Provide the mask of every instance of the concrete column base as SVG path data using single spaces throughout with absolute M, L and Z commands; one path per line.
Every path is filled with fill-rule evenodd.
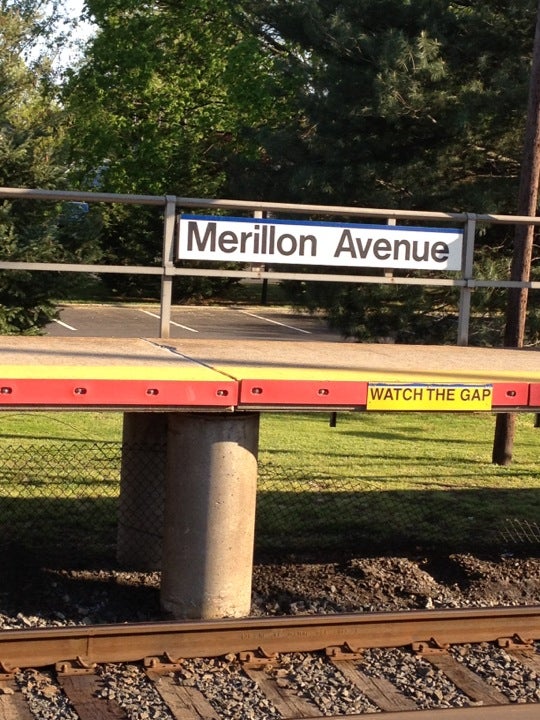
M 140 412 L 125 412 L 123 420 L 123 433 L 121 479 L 118 518 L 117 543 L 117 560 L 124 567 L 136 570 L 147 571 L 159 570 L 161 566 L 161 559 L 163 528 L 166 448 L 168 413 Z
M 201 413 L 181 414 L 170 414 L 169 421 L 165 515 L 162 568 L 161 603 L 163 611 L 173 619 L 204 619 L 247 616 L 250 611 L 255 518 L 259 417 L 258 413 Z

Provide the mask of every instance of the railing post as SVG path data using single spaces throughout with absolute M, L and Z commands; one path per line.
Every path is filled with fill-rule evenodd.
M 174 237 L 176 214 L 176 196 L 166 196 L 166 201 L 164 215 L 163 244 L 163 258 L 162 262 L 163 272 L 161 279 L 160 320 L 160 338 L 170 338 L 170 322 L 171 316 L 172 294 L 173 275 L 169 273 L 170 268 L 174 267 Z
M 268 298 L 268 278 L 264 277 L 262 281 L 261 289 L 260 302 L 261 305 L 266 305 Z M 268 214 L 267 212 L 260 210 L 253 211 L 253 218 L 266 218 Z M 267 266 L 263 264 L 262 269 L 266 271 Z
M 461 346 L 466 346 L 469 342 L 469 330 L 471 307 L 471 303 L 474 255 L 476 220 L 476 214 L 471 213 L 467 213 L 467 220 L 464 229 L 464 238 L 462 260 L 462 278 L 467 282 L 460 290 L 457 344 Z
M 392 278 L 394 275 L 394 269 L 392 268 L 386 268 L 383 270 L 383 274 L 385 278 Z M 389 226 L 396 226 L 397 222 L 395 217 L 389 217 L 386 224 Z

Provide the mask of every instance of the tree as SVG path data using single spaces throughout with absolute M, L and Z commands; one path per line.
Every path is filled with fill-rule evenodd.
M 526 97 L 527 59 L 531 49 L 530 27 L 534 17 L 531 0 L 521 0 L 509 8 L 494 0 L 483 3 L 420 0 L 411 4 L 396 0 L 308 0 L 248 0 L 243 3 L 245 21 L 279 57 L 282 69 L 300 80 L 294 122 L 266 140 L 266 165 L 275 169 L 273 191 L 280 198 L 383 207 L 408 207 L 459 210 L 477 208 L 502 211 L 509 207 L 508 191 L 514 188 L 519 167 L 519 137 L 523 123 L 522 110 Z
M 238 153 L 248 154 L 246 135 L 241 129 L 274 122 L 280 111 L 281 102 L 269 89 L 272 79 L 269 57 L 261 51 L 256 40 L 237 25 L 231 10 L 233 4 L 225 0 L 191 0 L 182 3 L 146 2 L 122 0 L 112 3 L 101 0 L 88 0 L 88 11 L 97 28 L 96 36 L 87 48 L 81 66 L 70 74 L 65 90 L 64 101 L 71 117 L 72 158 L 80 169 L 78 180 L 80 186 L 123 193 L 168 194 L 193 197 L 218 196 L 225 185 L 228 158 Z M 125 208 L 112 207 L 105 211 L 103 241 L 110 262 L 149 263 L 156 261 L 161 251 L 161 227 L 155 213 L 145 208 L 127 212 Z M 190 284 L 182 281 L 181 286 L 188 293 L 204 291 L 203 285 L 216 285 L 216 281 L 197 280 Z
M 529 96 L 523 156 L 517 207 L 517 215 L 532 216 L 537 214 L 540 171 L 540 3 L 537 12 L 533 59 L 530 73 Z M 508 292 L 504 345 L 510 347 L 522 347 L 524 342 L 527 311 L 528 288 L 511 288 Z M 534 226 L 517 225 L 515 230 L 511 272 L 511 279 L 526 282 L 530 280 L 534 238 Z M 504 413 L 497 416 L 493 449 L 493 462 L 503 466 L 511 463 L 515 433 L 515 414 Z
M 33 0 L 0 0 L 0 184 L 4 186 L 58 188 L 65 182 L 66 173 L 65 136 L 63 130 L 63 112 L 56 99 L 57 89 L 54 82 L 54 72 L 47 49 L 48 20 L 40 12 L 41 3 Z M 0 202 L 0 243 L 4 261 L 61 261 L 82 253 L 78 241 L 81 236 L 81 225 L 87 225 L 87 219 L 64 234 L 60 226 L 67 213 L 67 207 L 23 201 Z M 62 282 L 53 274 L 5 271 L 0 276 L 0 333 L 34 332 L 55 314 L 54 298 L 61 296 Z
M 395 0 L 350 0 L 338 3 L 331 0 L 254 0 L 242 3 L 245 20 L 300 82 L 294 120 L 277 132 L 260 135 L 266 154 L 265 163 L 248 167 L 250 184 L 265 167 L 274 169 L 264 185 L 267 198 L 365 206 L 489 212 L 513 212 L 520 164 L 520 150 L 535 10 L 532 0 L 521 0 L 510 7 L 495 0 L 482 3 L 421 0 L 410 4 Z M 318 297 L 337 323 L 349 333 L 365 338 L 365 323 L 355 320 L 370 313 L 372 327 L 389 322 L 384 312 L 372 314 L 391 295 L 393 303 L 410 306 L 412 294 L 397 288 L 343 288 L 321 300 L 319 291 L 309 287 L 301 292 L 304 299 L 311 293 L 310 303 Z M 419 340 L 441 341 L 423 320 L 435 294 L 436 306 L 453 306 L 452 293 L 428 291 L 419 294 L 407 328 L 394 319 L 394 336 L 411 337 L 420 330 Z M 492 229 L 479 238 L 484 244 L 484 262 L 488 271 L 494 262 L 503 267 L 511 256 L 511 235 L 503 228 Z M 476 293 L 478 301 L 501 302 L 494 294 Z M 440 331 L 440 323 L 431 323 Z

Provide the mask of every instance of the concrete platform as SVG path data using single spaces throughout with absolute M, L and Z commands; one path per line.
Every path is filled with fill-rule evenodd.
M 440 410 L 537 410 L 540 406 L 540 354 L 538 350 L 435 346 L 320 342 L 193 340 L 31 337 L 0 336 L 0 408 L 31 406 L 162 410 L 273 410 L 277 409 Z
M 540 351 L 524 349 L 501 349 L 451 346 L 344 343 L 325 342 L 245 341 L 237 343 L 221 340 L 206 341 L 202 340 L 154 340 L 155 344 L 161 344 L 192 360 L 242 379 L 255 376 L 270 379 L 308 379 L 326 377 L 340 379 L 428 381 L 473 381 L 486 382 L 507 380 L 540 381 Z

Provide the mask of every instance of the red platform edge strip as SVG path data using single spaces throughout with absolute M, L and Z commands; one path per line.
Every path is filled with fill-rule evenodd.
M 0 406 L 50 406 L 147 407 L 174 406 L 183 407 L 229 407 L 238 405 L 238 385 L 236 381 L 227 379 L 220 381 L 163 381 L 104 379 L 0 379 Z
M 510 383 L 493 383 L 493 391 L 492 406 L 497 407 L 519 407 L 528 406 L 529 402 L 529 383 L 512 382 Z
M 528 404 L 532 407 L 539 408 L 540 406 L 540 383 L 531 383 L 529 390 L 529 400 Z
M 294 406 L 318 406 L 351 407 L 366 406 L 368 381 L 347 381 L 333 380 L 328 382 L 305 380 L 277 380 L 252 379 L 241 381 L 239 406 L 277 407 Z M 533 386 L 526 382 L 506 382 L 502 383 L 493 383 L 493 391 L 492 408 L 525 408 L 532 404 L 540 405 L 540 384 Z M 536 387 L 535 403 L 530 400 L 530 387 Z
M 329 406 L 350 407 L 365 406 L 367 401 L 367 391 L 368 383 L 363 381 L 343 381 L 281 380 L 259 380 L 242 380 L 240 386 L 240 394 L 239 401 L 241 406 L 317 406 L 324 407 Z
M 368 381 L 331 380 L 327 382 L 316 380 L 276 380 L 254 379 L 238 381 L 227 377 L 220 381 L 168 380 L 162 381 L 107 379 L 0 379 L 0 406 L 99 407 L 180 407 L 224 407 L 246 408 L 253 407 L 328 407 L 361 408 L 366 405 Z M 540 408 L 540 383 L 515 382 L 493 383 L 493 408 Z

